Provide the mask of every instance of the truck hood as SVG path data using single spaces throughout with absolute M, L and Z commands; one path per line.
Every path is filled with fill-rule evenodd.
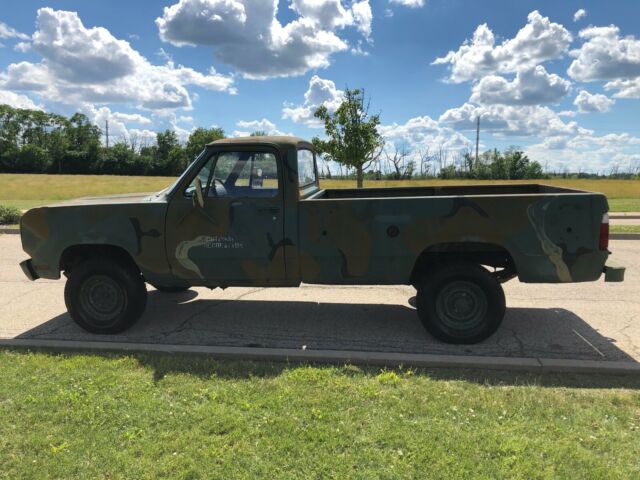
M 132 204 L 152 202 L 160 200 L 164 200 L 164 195 L 153 192 L 149 192 L 145 193 L 137 193 L 114 195 L 106 196 L 86 197 L 68 200 L 46 205 L 48 207 L 58 207 L 75 206 L 94 205 L 117 204 Z

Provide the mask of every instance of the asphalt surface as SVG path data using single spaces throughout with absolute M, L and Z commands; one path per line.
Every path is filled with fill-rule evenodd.
M 163 294 L 150 288 L 147 311 L 137 325 L 123 335 L 99 336 L 88 334 L 75 325 L 66 312 L 63 299 L 64 280 L 30 282 L 23 275 L 17 263 L 26 257 L 20 247 L 19 235 L 0 235 L 0 338 L 118 342 L 180 345 L 352 351 L 496 357 L 511 357 L 640 362 L 640 241 L 612 241 L 610 247 L 613 252 L 610 263 L 627 266 L 626 282 L 618 284 L 607 284 L 602 281 L 582 284 L 550 285 L 529 285 L 513 280 L 504 285 L 508 308 L 504 323 L 498 332 L 485 342 L 470 346 L 453 346 L 438 342 L 424 331 L 411 304 L 415 291 L 410 287 L 331 287 L 306 285 L 297 289 L 234 288 L 213 291 L 199 288 L 180 294 Z

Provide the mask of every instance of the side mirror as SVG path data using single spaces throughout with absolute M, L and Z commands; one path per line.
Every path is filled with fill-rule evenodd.
M 201 208 L 205 207 L 204 206 L 204 198 L 203 189 L 201 181 L 199 177 L 196 177 L 195 182 L 195 193 L 193 197 L 194 206 L 198 206 Z

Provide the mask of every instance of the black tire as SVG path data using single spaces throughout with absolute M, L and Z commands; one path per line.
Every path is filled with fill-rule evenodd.
M 189 290 L 190 288 L 191 287 L 185 286 L 165 287 L 161 286 L 151 285 L 157 290 L 162 293 L 181 293 Z
M 64 295 L 67 309 L 73 319 L 80 327 L 92 333 L 99 334 L 115 334 L 123 332 L 133 325 L 142 315 L 146 307 L 147 297 L 146 286 L 140 273 L 135 266 L 112 258 L 96 257 L 84 261 L 75 267 L 68 275 Z
M 469 263 L 459 263 L 438 267 L 427 275 L 417 287 L 417 312 L 422 323 L 429 333 L 443 342 L 457 344 L 472 344 L 477 343 L 491 336 L 501 325 L 506 309 L 504 292 L 497 279 L 481 266 Z

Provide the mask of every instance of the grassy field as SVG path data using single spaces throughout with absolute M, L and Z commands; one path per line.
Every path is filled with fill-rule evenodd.
M 138 177 L 116 176 L 60 175 L 0 174 L 0 204 L 16 206 L 25 209 L 59 200 L 88 196 L 94 196 L 134 192 L 146 192 L 159 191 L 174 182 L 174 177 Z M 543 180 L 544 183 L 578 189 L 602 192 L 608 196 L 612 211 L 640 211 L 640 181 L 616 180 L 570 180 Z M 522 183 L 524 182 L 494 181 L 487 182 L 452 180 L 415 180 L 413 181 L 366 181 L 364 187 L 416 186 L 423 185 L 427 186 L 442 185 L 492 183 Z M 355 186 L 355 181 L 339 180 L 322 180 L 323 188 L 346 188 Z
M 0 351 L 0 475 L 4 478 L 352 478 L 639 478 L 640 466 L 640 378 L 545 376 L 541 377 L 498 373 L 484 374 L 371 369 L 218 362 L 198 357 L 164 356 L 102 356 L 31 354 Z
M 610 228 L 610 232 L 613 233 L 636 233 L 640 234 L 640 225 L 611 225 Z M 640 220 L 637 222 L 640 223 Z

